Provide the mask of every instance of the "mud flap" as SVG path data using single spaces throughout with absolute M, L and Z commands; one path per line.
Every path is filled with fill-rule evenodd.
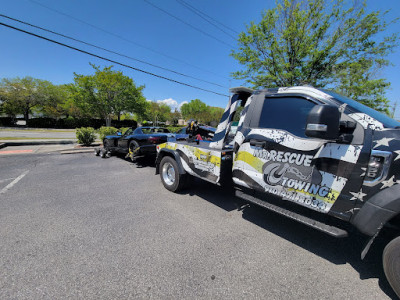
M 361 253 L 361 260 L 364 260 L 365 257 L 369 251 L 370 248 L 375 239 L 378 235 L 382 227 L 382 224 L 378 229 L 376 233 L 369 239 L 366 245 Z

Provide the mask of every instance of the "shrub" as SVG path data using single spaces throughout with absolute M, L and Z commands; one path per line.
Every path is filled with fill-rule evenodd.
M 109 127 L 101 126 L 97 131 L 97 132 L 99 135 L 100 140 L 103 141 L 105 137 L 105 136 L 110 135 L 115 135 L 118 130 L 117 128 L 113 127 Z
M 82 127 L 76 129 L 76 136 L 79 144 L 82 144 L 86 146 L 89 146 L 95 141 L 96 137 L 95 131 L 94 128 L 90 127 Z

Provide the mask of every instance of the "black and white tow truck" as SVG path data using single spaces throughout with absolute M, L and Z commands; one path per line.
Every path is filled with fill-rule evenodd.
M 171 141 L 157 146 L 158 155 L 156 162 L 157 170 L 166 189 L 175 192 L 180 190 L 192 175 L 219 185 L 232 183 L 237 197 L 339 238 L 348 236 L 347 226 L 337 226 L 325 221 L 331 217 L 342 220 L 337 224 L 350 223 L 367 238 L 367 243 L 360 256 L 363 260 L 374 240 L 383 229 L 389 228 L 394 234 L 383 251 L 383 266 L 387 279 L 400 298 L 400 173 L 400 123 L 355 101 L 330 91 L 305 86 L 253 91 L 242 87 L 231 89 L 232 95 L 211 142 L 189 140 L 185 141 Z M 230 134 L 230 128 L 236 113 L 241 115 L 235 135 Z

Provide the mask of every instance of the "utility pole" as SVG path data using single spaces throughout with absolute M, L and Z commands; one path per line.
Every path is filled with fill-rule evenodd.
M 395 118 L 395 114 L 398 102 L 399 101 L 396 101 L 393 106 L 392 109 L 392 113 L 391 111 L 390 117 L 394 119 Z

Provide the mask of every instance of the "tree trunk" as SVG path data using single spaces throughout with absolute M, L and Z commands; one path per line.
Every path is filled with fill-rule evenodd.
M 28 125 L 29 115 L 29 109 L 25 109 L 24 112 L 24 118 L 26 122 L 26 127 Z
M 118 123 L 120 121 L 121 113 L 122 112 L 118 112 Z
M 106 119 L 106 127 L 110 127 L 111 125 L 111 116 L 107 116 Z

